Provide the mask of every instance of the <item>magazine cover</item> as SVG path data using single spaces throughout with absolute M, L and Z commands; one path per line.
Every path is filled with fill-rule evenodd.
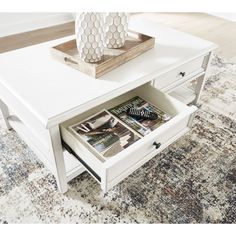
M 171 116 L 167 114 L 153 105 L 138 96 L 135 97 L 109 110 L 112 114 L 116 116 L 129 126 L 135 130 L 139 133 L 144 136 L 148 134 L 167 121 L 171 119 Z M 151 112 L 153 112 L 157 113 L 159 117 L 157 119 L 153 120 L 146 119 L 134 118 L 126 114 L 126 111 L 131 107 L 133 107 L 140 110 L 145 109 Z
M 106 158 L 112 157 L 137 141 L 140 138 L 134 132 L 130 130 L 125 126 L 115 117 L 106 111 L 104 110 L 80 123 L 70 126 L 69 128 L 84 141 L 88 143 L 92 148 L 96 150 L 96 152 Z

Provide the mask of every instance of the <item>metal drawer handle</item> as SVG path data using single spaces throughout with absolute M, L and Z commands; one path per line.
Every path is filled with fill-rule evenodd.
M 183 78 L 185 76 L 185 72 L 180 72 L 180 74 Z
M 161 145 L 161 143 L 157 143 L 155 140 L 153 144 L 154 145 L 157 150 Z

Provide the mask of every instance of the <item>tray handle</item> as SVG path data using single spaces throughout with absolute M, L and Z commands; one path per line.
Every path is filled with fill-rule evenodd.
M 70 58 L 66 57 L 64 57 L 65 64 L 66 63 L 78 64 L 78 63 Z

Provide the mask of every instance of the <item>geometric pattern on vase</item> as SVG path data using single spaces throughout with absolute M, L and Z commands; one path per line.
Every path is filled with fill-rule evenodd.
M 76 37 L 76 41 L 78 52 L 79 58 L 86 62 L 91 63 L 96 62 L 101 60 L 104 52 L 104 22 L 102 13 L 89 12 L 86 12 L 82 13 L 78 13 L 76 16 L 75 29 Z
M 106 13 L 105 16 L 105 24 L 104 28 L 105 34 L 105 44 L 107 48 L 118 48 L 123 47 L 127 36 L 128 26 L 128 14 L 126 13 L 120 12 L 114 13 Z

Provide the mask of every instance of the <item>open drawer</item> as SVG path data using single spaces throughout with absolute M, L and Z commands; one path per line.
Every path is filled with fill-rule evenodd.
M 159 152 L 169 145 L 184 134 L 189 130 L 191 115 L 195 112 L 197 108 L 193 106 L 189 107 L 172 97 L 159 91 L 148 83 L 111 100 L 96 107 L 65 122 L 60 125 L 61 134 L 63 143 L 67 150 L 78 158 L 81 163 L 88 171 L 100 184 L 103 191 L 105 192 L 117 184 L 153 157 Z M 147 135 L 141 138 L 130 146 L 109 159 L 105 161 L 98 158 L 77 139 L 75 135 L 68 127 L 85 119 L 97 113 L 103 109 L 108 109 L 120 104 L 136 96 L 140 96 L 154 105 L 172 116 L 172 119 L 171 119 Z

